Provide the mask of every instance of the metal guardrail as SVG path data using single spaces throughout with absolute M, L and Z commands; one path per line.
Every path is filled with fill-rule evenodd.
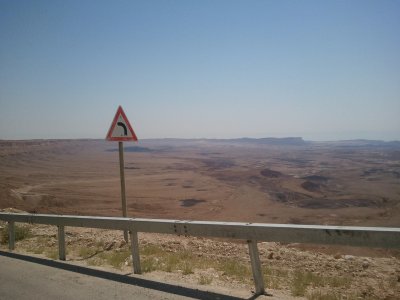
M 179 235 L 239 239 L 246 240 L 248 244 L 253 276 L 257 294 L 265 294 L 265 289 L 258 249 L 257 242 L 266 241 L 289 243 L 307 243 L 371 247 L 390 248 L 400 248 L 400 228 L 371 227 L 335 226 L 305 225 L 275 224 L 230 222 L 194 221 L 159 219 L 104 217 L 34 214 L 0 213 L 0 220 L 8 222 L 9 238 L 9 247 L 10 251 L 14 250 L 15 244 L 15 222 L 55 225 L 58 229 L 59 260 L 65 260 L 65 226 L 108 229 L 130 231 L 133 266 L 134 274 L 141 274 L 138 237 L 137 233 L 142 232 L 172 234 Z

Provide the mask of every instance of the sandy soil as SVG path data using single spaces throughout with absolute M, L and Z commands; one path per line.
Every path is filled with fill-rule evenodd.
M 125 170 L 129 216 L 202 220 L 248 221 L 252 222 L 383 226 L 400 226 L 400 147 L 378 147 L 342 146 L 338 144 L 272 145 L 202 140 L 150 140 L 136 144 L 125 143 Z M 60 141 L 32 141 L 0 142 L 0 208 L 12 207 L 31 212 L 117 216 L 121 214 L 117 143 L 96 140 Z

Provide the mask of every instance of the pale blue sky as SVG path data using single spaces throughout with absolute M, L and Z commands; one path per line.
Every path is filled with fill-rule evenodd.
M 400 1 L 322 1 L 203 1 L 0 1 L 0 139 L 53 138 L 104 138 L 118 105 L 122 105 L 139 138 L 162 138 L 166 137 L 199 138 L 267 137 L 300 136 L 310 140 L 330 140 L 359 138 L 400 140 Z

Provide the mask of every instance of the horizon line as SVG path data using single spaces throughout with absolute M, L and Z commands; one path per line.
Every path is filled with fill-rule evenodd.
M 299 136 L 276 137 L 270 136 L 258 138 L 243 136 L 245 137 L 231 138 L 208 138 L 204 137 L 200 138 L 195 137 L 193 138 L 166 137 L 162 138 L 146 138 L 138 139 L 138 141 L 159 140 L 207 140 L 214 141 L 219 140 L 223 141 L 242 140 L 255 140 L 272 139 L 276 140 L 295 139 L 300 139 L 305 142 L 341 142 L 356 142 L 354 141 L 363 142 L 378 142 L 387 143 L 396 142 L 400 142 L 400 139 L 389 140 L 379 139 L 354 138 L 352 139 L 332 139 L 322 140 L 304 139 L 303 137 Z M 75 140 L 77 141 L 97 140 L 101 140 L 108 141 L 104 138 L 87 138 L 42 138 L 20 139 L 4 139 L 0 138 L 0 141 L 71 141 Z

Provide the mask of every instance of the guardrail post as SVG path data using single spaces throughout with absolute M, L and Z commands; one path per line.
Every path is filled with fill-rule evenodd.
M 15 222 L 13 221 L 9 221 L 8 224 L 8 233 L 9 247 L 9 251 L 13 251 L 15 248 Z
M 65 235 L 64 226 L 60 225 L 58 227 L 58 241 L 59 259 L 62 260 L 66 261 L 65 246 Z
M 261 263 L 259 258 L 259 254 L 257 245 L 257 241 L 253 240 L 248 240 L 247 243 L 248 243 L 249 251 L 251 262 L 252 270 L 255 286 L 255 294 L 257 295 L 261 295 L 265 294 L 265 290 L 263 276 L 261 268 Z
M 141 269 L 139 251 L 139 247 L 137 231 L 130 231 L 131 244 L 132 258 L 133 270 L 135 274 L 141 274 Z

